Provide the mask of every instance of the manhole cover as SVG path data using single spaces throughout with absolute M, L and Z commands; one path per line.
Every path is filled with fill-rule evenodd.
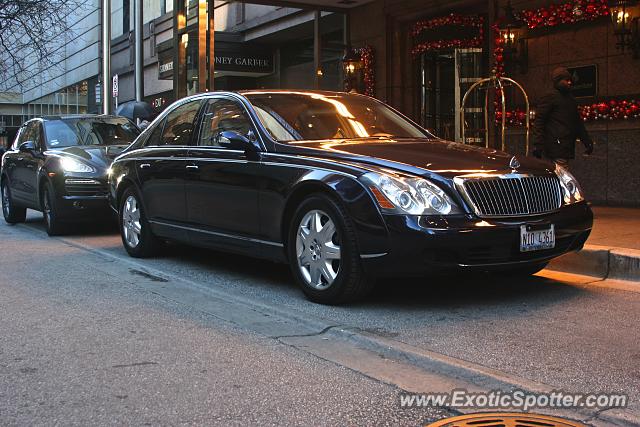
M 452 418 L 444 419 L 428 425 L 428 427 L 587 427 L 585 424 L 560 418 L 543 415 L 516 413 L 478 413 L 473 414 L 458 416 Z

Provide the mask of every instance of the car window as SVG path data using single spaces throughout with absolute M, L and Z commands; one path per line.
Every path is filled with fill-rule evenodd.
M 181 105 L 168 114 L 161 137 L 156 145 L 188 145 L 195 126 L 195 119 L 201 103 L 200 99 Z
M 28 134 L 28 126 L 27 124 L 23 124 L 19 131 L 19 132 L 14 141 L 14 143 L 12 147 L 12 150 L 17 150 L 20 144 L 26 141 L 26 137 Z
M 203 146 L 210 146 L 221 147 L 220 142 L 222 132 L 227 131 L 234 131 L 241 135 L 251 138 L 253 134 L 251 123 L 245 109 L 238 103 L 228 99 L 221 98 L 211 100 L 207 103 L 203 117 L 198 145 Z
M 125 118 L 94 117 L 90 118 L 67 118 L 59 120 L 47 120 L 45 123 L 46 135 L 46 139 L 45 143 L 48 148 L 58 148 L 81 145 L 128 145 L 139 135 L 139 131 L 135 125 Z
M 244 94 L 253 105 L 261 122 L 275 139 L 282 142 L 292 142 L 306 140 L 347 139 L 376 137 L 393 139 L 406 138 L 432 138 L 428 132 L 412 123 L 384 104 L 364 96 L 342 93 L 286 92 L 275 93 L 257 91 Z
M 162 135 L 163 127 L 166 120 L 163 120 L 163 121 L 157 124 L 151 131 L 151 133 L 147 138 L 144 144 L 144 146 L 154 146 L 161 145 L 160 143 L 160 139 Z
M 37 136 L 36 132 L 36 128 L 37 122 L 35 121 L 31 121 L 25 125 L 25 127 L 21 133 L 19 139 L 17 143 L 16 149 L 23 143 L 27 141 L 32 141 L 37 144 L 36 138 Z
M 42 127 L 41 123 L 36 121 L 32 123 L 34 124 L 31 139 L 34 143 L 37 150 L 42 150 Z

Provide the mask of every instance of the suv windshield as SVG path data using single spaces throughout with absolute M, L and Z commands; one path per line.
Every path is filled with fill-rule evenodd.
M 388 138 L 434 138 L 428 132 L 413 124 L 383 104 L 365 96 L 345 93 L 281 92 L 255 92 L 243 93 L 254 107 L 262 123 L 275 140 L 282 142 L 292 141 L 381 137 Z
M 82 145 L 129 145 L 140 133 L 137 127 L 127 119 L 123 118 L 75 118 L 69 119 L 49 120 L 45 121 L 45 126 L 46 144 L 47 148 L 58 148 Z

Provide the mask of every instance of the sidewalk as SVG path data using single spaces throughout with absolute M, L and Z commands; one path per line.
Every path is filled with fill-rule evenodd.
M 583 250 L 579 252 L 568 254 L 552 262 L 548 268 L 552 270 L 599 277 L 605 279 L 613 279 L 640 282 L 640 208 L 627 208 L 596 206 L 592 208 L 594 213 L 594 224 L 592 232 Z

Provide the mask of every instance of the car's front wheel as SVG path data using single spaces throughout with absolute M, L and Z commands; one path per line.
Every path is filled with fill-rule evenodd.
M 42 207 L 43 217 L 45 224 L 46 231 L 49 236 L 54 236 L 62 234 L 66 231 L 63 223 L 60 218 L 58 205 L 56 201 L 53 185 L 50 183 L 45 184 L 42 191 Z
M 294 214 L 289 232 L 287 250 L 293 275 L 307 297 L 314 302 L 325 304 L 341 304 L 361 298 L 367 294 L 373 286 L 373 280 L 364 273 L 361 264 L 354 230 L 350 220 L 342 207 L 329 197 L 322 194 L 316 194 L 302 202 Z
M 26 218 L 26 208 L 16 206 L 14 203 L 9 186 L 4 179 L 1 185 L 3 214 L 6 222 L 9 224 L 14 224 L 24 222 Z
M 149 257 L 156 253 L 160 243 L 151 230 L 150 225 L 146 218 L 140 196 L 133 186 L 124 191 L 119 210 L 119 225 L 121 237 L 125 248 L 129 255 L 140 258 Z

